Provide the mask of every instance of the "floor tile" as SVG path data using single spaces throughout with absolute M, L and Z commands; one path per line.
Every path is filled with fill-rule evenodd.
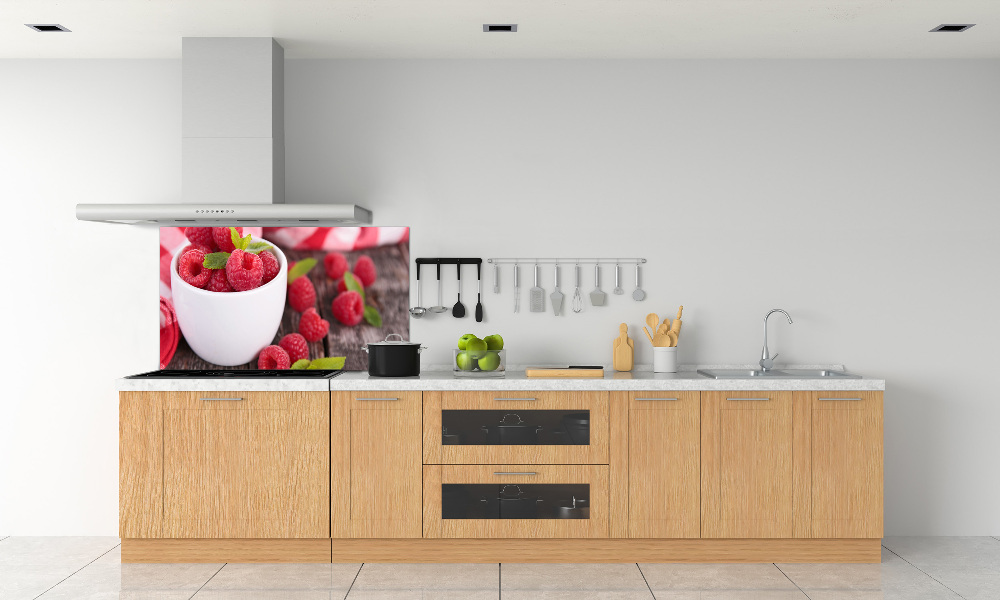
M 315 590 L 340 591 L 342 598 L 351 586 L 362 565 L 358 564 L 234 564 L 225 565 L 204 587 L 202 591 L 221 590 Z
M 883 545 L 908 562 L 921 569 L 932 567 L 951 567 L 964 569 L 981 568 L 992 570 L 1000 570 L 1000 542 L 990 537 L 891 537 L 883 539 Z
M 203 590 L 194 595 L 192 600 L 334 600 L 342 600 L 348 590 L 339 591 L 323 590 L 281 590 L 277 589 L 257 590 Z
M 54 564 L 55 565 L 22 565 L 16 566 L 0 565 L 0 597 L 4 600 L 29 600 L 36 597 L 74 573 L 79 567 L 75 566 Z
M 350 600 L 384 599 L 389 600 L 457 600 L 465 598 L 472 600 L 496 599 L 499 595 L 499 564 L 382 564 L 366 563 L 360 570 L 348 596 Z
M 808 596 L 798 589 L 793 590 L 722 590 L 702 591 L 699 600 L 810 600 Z M 661 592 L 656 592 L 656 599 L 661 600 L 666 596 L 661 596 Z
M 992 572 L 981 569 L 964 569 L 935 567 L 925 572 L 931 577 L 967 600 L 995 600 L 1000 599 L 1000 570 Z
M 733 564 L 689 564 L 667 563 L 641 563 L 639 566 L 649 586 L 658 597 L 660 592 L 677 591 L 762 591 L 766 590 L 783 591 L 798 591 L 795 585 L 772 563 Z
M 519 600 L 525 598 L 536 598 L 548 600 L 606 598 L 610 600 L 630 600 L 637 599 L 650 600 L 652 595 L 637 566 L 633 563 L 619 564 L 547 564 L 503 563 L 500 578 L 502 597 L 506 600 Z
M 0 566 L 55 565 L 75 567 L 71 570 L 79 569 L 109 551 L 119 544 L 119 539 L 114 537 L 28 537 L 14 536 L 0 543 Z
M 192 593 L 205 585 L 214 574 L 220 570 L 223 564 L 191 563 L 165 564 L 145 564 L 130 563 L 120 565 L 120 579 L 122 592 L 156 591 L 188 591 Z
M 807 592 L 815 590 L 836 590 L 843 591 L 852 590 L 861 591 L 865 590 L 878 591 L 882 589 L 882 564 L 816 564 L 798 563 L 784 564 L 775 565 L 796 585 Z

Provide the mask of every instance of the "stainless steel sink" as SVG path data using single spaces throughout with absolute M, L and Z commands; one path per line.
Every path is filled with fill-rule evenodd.
M 817 369 L 775 369 L 767 371 L 748 369 L 698 369 L 697 374 L 716 379 L 734 379 L 755 378 L 778 379 L 812 379 L 827 378 L 850 379 L 861 379 L 860 375 L 852 374 L 845 371 Z

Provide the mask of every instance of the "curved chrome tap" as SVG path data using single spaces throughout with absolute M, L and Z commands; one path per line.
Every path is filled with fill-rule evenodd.
M 770 315 L 776 312 L 780 312 L 787 317 L 789 325 L 793 323 L 792 319 L 788 313 L 782 309 L 773 309 L 768 312 L 764 318 L 764 339 L 762 352 L 760 361 L 759 362 L 761 369 L 766 372 L 773 368 L 773 359 L 779 355 L 775 353 L 774 357 L 770 356 L 767 339 L 767 322 Z

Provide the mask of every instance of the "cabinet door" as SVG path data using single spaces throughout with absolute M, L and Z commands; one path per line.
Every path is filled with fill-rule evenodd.
M 702 537 L 717 538 L 792 538 L 792 392 L 702 392 Z
M 607 538 L 609 533 L 608 465 L 533 465 L 424 465 L 424 538 Z
M 162 392 L 120 392 L 120 402 L 120 538 L 162 538 L 161 532 L 163 519 L 163 483 Z
M 807 397 L 811 410 L 811 505 L 811 536 L 817 538 L 881 538 L 883 534 L 883 409 L 881 392 L 799 392 Z
M 421 536 L 422 497 L 421 424 L 421 392 L 339 392 L 332 394 L 334 427 L 332 440 L 331 483 L 333 537 L 364 538 L 404 538 Z
M 485 392 L 465 391 L 461 392 L 427 392 L 424 397 L 424 464 L 609 464 L 608 445 L 608 392 Z
M 163 538 L 324 538 L 329 536 L 329 483 L 328 478 L 329 430 L 328 392 L 173 392 L 163 398 Z
M 700 536 L 699 489 L 700 477 L 700 394 L 696 392 L 630 393 L 628 421 L 628 536 L 635 538 L 696 538 Z

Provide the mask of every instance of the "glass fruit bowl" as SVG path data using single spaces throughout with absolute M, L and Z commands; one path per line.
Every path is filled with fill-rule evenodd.
M 506 352 L 504 349 L 498 350 L 471 351 L 455 349 L 453 361 L 453 374 L 457 377 L 505 377 L 505 356 Z

